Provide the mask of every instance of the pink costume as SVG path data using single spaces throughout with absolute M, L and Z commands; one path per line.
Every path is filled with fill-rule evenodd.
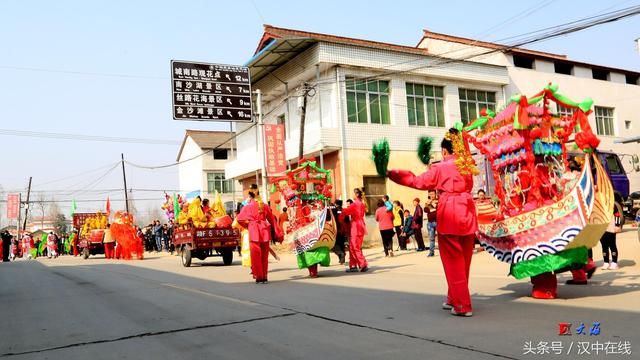
M 360 199 L 356 198 L 350 206 L 343 210 L 341 216 L 351 216 L 351 228 L 349 242 L 349 256 L 350 254 L 349 267 L 352 269 L 356 268 L 365 269 L 368 265 L 362 251 L 362 246 L 364 237 L 367 233 L 366 225 L 364 219 L 366 211 L 364 203 Z
M 455 156 L 446 156 L 442 162 L 432 165 L 428 171 L 418 176 L 409 171 L 401 170 L 391 170 L 388 174 L 390 179 L 399 184 L 421 190 L 429 190 L 436 189 L 439 193 L 439 201 L 437 209 L 437 223 L 436 227 L 441 257 L 448 285 L 447 304 L 451 305 L 459 313 L 471 312 L 472 308 L 468 285 L 470 266 L 477 227 L 476 207 L 471 193 L 473 185 L 473 179 L 470 175 L 462 176 L 454 163 Z

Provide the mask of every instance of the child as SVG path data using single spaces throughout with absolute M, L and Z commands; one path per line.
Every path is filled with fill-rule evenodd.
M 621 216 L 617 209 L 614 206 L 614 214 L 613 218 L 606 231 L 600 240 L 603 250 L 603 254 L 604 264 L 602 268 L 604 270 L 614 270 L 618 269 L 617 261 L 618 257 L 618 252 L 616 242 L 616 235 L 621 229 Z M 609 252 L 611 252 L 611 262 L 609 262 Z
M 412 215 L 408 209 L 407 208 L 404 212 L 404 222 L 402 232 L 402 236 L 404 240 L 403 242 L 406 246 L 410 241 L 410 236 L 414 235 L 414 231 L 412 227 L 413 219 Z

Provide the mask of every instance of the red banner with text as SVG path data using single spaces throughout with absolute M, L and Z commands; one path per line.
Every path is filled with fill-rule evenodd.
M 283 124 L 264 124 L 264 130 L 265 136 L 266 166 L 267 176 L 276 176 L 284 173 L 287 169 L 287 164 L 285 152 L 285 133 L 284 135 L 285 128 Z
M 8 194 L 7 199 L 7 219 L 13 220 L 17 220 L 18 218 L 20 203 L 19 198 L 19 194 Z

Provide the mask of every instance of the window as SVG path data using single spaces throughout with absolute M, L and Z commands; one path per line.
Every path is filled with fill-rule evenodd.
M 490 92 L 477 90 L 459 89 L 460 106 L 461 114 L 461 119 L 464 124 L 476 119 L 481 109 L 486 108 L 495 111 L 496 107 L 496 96 L 495 92 Z
M 559 104 L 556 104 L 557 111 L 557 115 L 560 117 L 566 117 L 571 118 L 574 112 L 574 110 L 570 108 L 565 107 Z M 573 132 L 576 133 L 578 132 L 579 126 L 577 123 L 574 127 Z
M 213 149 L 213 158 L 216 160 L 227 160 L 228 158 L 228 149 Z
M 443 92 L 444 88 L 442 87 L 428 85 L 407 83 L 406 85 L 407 101 L 407 108 L 409 121 L 409 125 L 425 126 L 436 127 L 445 127 Z
M 573 65 L 572 65 L 568 63 L 567 63 L 558 62 L 554 63 L 554 69 L 555 73 L 568 75 L 572 75 L 573 73 Z
M 615 136 L 614 125 L 614 108 L 609 108 L 596 106 L 595 108 L 596 126 L 597 134 L 605 136 Z
M 629 84 L 636 85 L 640 85 L 639 81 L 640 77 L 640 75 L 636 74 L 627 74 L 625 75 L 626 83 Z
M 513 60 L 515 68 L 516 67 L 531 69 L 534 69 L 534 60 L 533 58 L 525 57 L 526 56 L 513 55 Z
M 382 80 L 357 80 L 353 78 L 346 78 L 346 84 L 347 104 L 348 122 L 355 123 L 390 124 L 389 93 L 389 82 Z
M 377 206 L 377 201 L 382 199 L 386 192 L 386 179 L 382 177 L 376 176 L 363 176 L 363 182 L 365 194 L 365 200 L 367 204 L 369 214 L 375 213 Z
M 618 156 L 614 154 L 607 154 L 605 160 L 606 160 L 606 164 L 609 174 L 615 174 L 617 175 L 624 174 L 624 170 L 621 165 L 618 159 Z
M 631 130 L 632 128 L 632 124 L 630 120 L 625 120 L 625 130 Z
M 556 104 L 557 110 L 557 115 L 560 117 L 571 117 L 573 114 L 574 110 L 570 108 L 568 108 L 558 104 Z
M 592 77 L 593 79 L 602 80 L 606 81 L 609 80 L 609 71 L 598 69 L 592 69 Z
M 207 193 L 214 193 L 216 190 L 220 193 L 232 193 L 232 180 L 226 180 L 224 172 L 208 172 L 207 175 Z

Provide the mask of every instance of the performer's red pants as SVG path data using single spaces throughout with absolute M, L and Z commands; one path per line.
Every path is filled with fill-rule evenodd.
M 588 272 L 596 267 L 596 266 L 592 258 L 589 258 L 587 264 L 583 267 L 579 269 L 575 270 L 571 270 L 572 275 L 574 281 L 580 281 L 580 282 L 588 280 L 587 276 L 587 272 Z
M 104 243 L 105 258 L 108 259 L 113 259 L 114 257 L 114 253 L 115 243 Z
M 314 265 L 309 266 L 308 269 L 310 277 L 317 277 L 318 275 L 318 264 L 314 264 Z
M 531 281 L 533 285 L 532 294 L 532 298 L 543 299 L 552 299 L 556 298 L 557 294 L 557 279 L 555 274 L 551 272 L 547 272 L 531 277 Z
M 351 236 L 349 239 L 349 253 L 350 257 L 349 264 L 350 268 L 354 268 L 358 267 L 361 269 L 367 267 L 368 265 L 362 251 L 362 247 L 364 236 L 362 235 L 360 236 Z
M 465 236 L 438 234 L 438 241 L 440 254 L 448 286 L 447 303 L 453 306 L 456 312 L 471 312 L 472 308 L 471 299 L 468 286 L 471 260 L 472 259 L 475 235 L 463 235 Z
M 257 242 L 251 241 L 250 246 L 251 268 L 254 279 L 259 280 L 267 280 L 268 268 L 269 245 L 269 241 L 261 242 Z
M 77 244 L 74 244 L 73 247 L 73 254 L 74 256 L 78 256 L 79 252 L 78 254 L 78 249 Z

